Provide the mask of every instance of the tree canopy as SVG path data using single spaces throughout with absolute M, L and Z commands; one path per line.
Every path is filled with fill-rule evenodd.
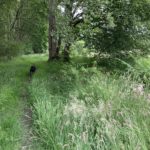
M 87 46 L 93 49 L 97 52 L 113 53 L 117 53 L 121 51 L 125 51 L 125 52 L 134 50 L 148 51 L 149 44 L 145 44 L 145 40 L 149 43 L 149 35 L 150 1 L 148 0 L 85 0 L 87 1 L 79 0 L 59 0 L 55 1 L 51 0 L 47 1 L 48 0 L 11 0 L 13 1 L 5 0 L 1 0 L 0 11 L 1 14 L 0 19 L 0 29 L 1 37 L 0 35 L 1 46 L 3 50 L 1 50 L 1 55 L 5 55 L 2 51 L 6 48 L 6 52 L 12 45 L 17 45 L 15 49 L 18 53 L 20 48 L 23 53 L 42 53 L 47 50 L 49 44 L 49 57 L 54 57 L 58 58 L 60 52 L 64 53 L 64 58 L 69 61 L 70 45 L 76 41 L 81 39 L 85 41 Z

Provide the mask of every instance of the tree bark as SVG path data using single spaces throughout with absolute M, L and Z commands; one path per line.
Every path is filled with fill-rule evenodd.
M 61 58 L 59 56 L 59 54 L 60 50 L 62 41 L 61 42 L 61 38 L 60 35 L 58 40 L 56 52 L 57 52 L 57 59 Z
M 69 19 L 70 19 L 68 23 L 68 26 L 74 30 L 78 24 L 82 23 L 83 21 L 83 12 L 78 14 L 78 15 L 75 16 L 75 13 L 76 15 L 78 9 L 80 5 L 83 1 L 83 0 L 78 1 L 78 3 L 75 9 L 74 6 L 74 1 L 70 0 L 69 3 L 66 4 L 66 11 L 65 9 L 66 17 L 67 15 Z M 71 42 L 69 41 L 67 41 L 66 45 L 65 43 L 64 54 L 64 59 L 65 63 L 66 61 L 69 62 L 70 60 L 70 55 L 69 57 L 70 53 Z
M 70 60 L 70 49 L 71 43 L 67 43 L 65 46 L 64 51 L 64 62 L 69 62 Z
M 56 34 L 56 19 L 55 14 L 56 4 L 55 0 L 49 0 L 49 60 L 56 59 L 58 57 L 57 48 L 57 42 L 55 34 Z

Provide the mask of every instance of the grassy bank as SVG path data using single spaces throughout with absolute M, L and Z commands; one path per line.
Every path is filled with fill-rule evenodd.
M 149 117 L 150 113 L 149 106 L 150 106 L 149 93 L 148 87 L 143 87 L 142 83 L 132 76 L 128 75 L 116 76 L 108 73 L 104 74 L 96 68 L 86 68 L 82 67 L 78 68 L 76 64 L 66 64 L 54 62 L 49 64 L 41 63 L 38 71 L 35 75 L 29 90 L 31 93 L 32 104 L 34 109 L 34 127 L 37 138 L 43 146 L 43 149 L 53 150 L 66 149 L 64 150 L 77 149 L 87 150 L 94 149 L 112 149 L 116 150 L 123 149 L 148 149 L 150 146 L 150 131 L 149 127 L 150 121 Z

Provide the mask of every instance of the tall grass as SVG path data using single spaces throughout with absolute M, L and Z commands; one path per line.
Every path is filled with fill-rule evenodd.
M 77 69 L 74 65 L 63 64 L 53 62 L 55 63 L 48 64 L 48 67 L 41 65 L 41 69 L 35 76 L 29 89 L 31 92 L 31 96 L 34 113 L 34 129 L 36 133 L 37 139 L 43 146 L 43 149 L 52 150 L 63 150 L 61 149 L 70 150 L 90 150 L 92 149 L 103 150 L 138 149 L 148 150 L 150 146 L 150 131 L 149 127 L 150 121 L 149 117 L 150 115 L 149 105 L 150 107 L 149 89 L 145 87 L 140 90 L 138 88 L 142 85 L 128 76 L 120 76 L 120 77 L 107 74 L 103 74 L 96 68 L 86 68 L 82 67 Z M 46 70 L 46 74 L 42 70 Z
M 26 89 L 28 85 L 28 74 L 29 68 L 34 61 L 40 56 L 33 57 L 35 56 L 30 56 L 28 60 L 25 56 L 18 58 L 17 58 L 11 61 L 5 62 L 0 62 L 0 150 L 17 150 L 21 149 L 22 143 L 24 139 L 26 132 L 25 130 L 23 117 L 24 115 L 24 109 L 25 105 L 27 105 L 23 98 L 27 93 L 26 94 Z
M 45 56 L 35 55 L 26 57 L 24 56 L 7 63 L 0 63 L 1 70 L 0 71 L 0 107 L 2 108 L 0 111 L 0 149 L 9 150 L 15 150 L 20 149 L 23 138 L 22 137 L 25 133 L 21 118 L 22 118 L 22 109 L 25 105 L 22 101 L 22 92 L 28 92 L 28 107 L 32 107 L 33 113 L 33 125 L 34 137 L 32 149 L 47 150 L 110 150 L 131 150 L 136 149 L 148 150 L 150 146 L 150 108 L 150 92 L 148 84 L 144 87 L 142 81 L 136 79 L 140 76 L 138 74 L 137 76 L 139 64 L 135 68 L 135 72 L 130 73 L 123 75 L 115 75 L 108 73 L 101 73 L 101 68 L 91 67 L 76 64 L 75 60 L 70 64 L 65 64 L 62 62 L 55 62 L 48 63 Z M 37 67 L 37 71 L 34 75 L 32 81 L 28 83 L 27 73 L 31 64 L 35 64 Z M 137 61 L 142 64 L 143 59 Z M 139 70 L 143 70 L 141 66 Z
M 16 73 L 17 69 L 11 66 L 13 65 L 9 64 L 2 64 L 1 62 L 0 67 L 0 149 L 3 150 L 17 150 L 20 145 L 20 141 L 22 133 L 21 128 L 21 118 L 20 120 L 21 112 L 21 105 L 19 97 L 18 88 L 21 88 L 20 82 L 18 76 L 17 78 Z

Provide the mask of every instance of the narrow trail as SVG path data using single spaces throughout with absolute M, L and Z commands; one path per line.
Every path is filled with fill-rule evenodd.
M 32 118 L 32 109 L 30 105 L 29 106 L 29 102 L 30 96 L 29 95 L 28 88 L 26 88 L 30 85 L 31 79 L 30 81 L 26 80 L 25 82 L 24 80 L 23 87 L 23 88 L 21 92 L 21 98 L 23 102 L 23 110 L 22 123 L 24 135 L 22 138 L 21 150 L 31 150 L 33 141 L 33 137 L 32 122 L 33 121 Z

